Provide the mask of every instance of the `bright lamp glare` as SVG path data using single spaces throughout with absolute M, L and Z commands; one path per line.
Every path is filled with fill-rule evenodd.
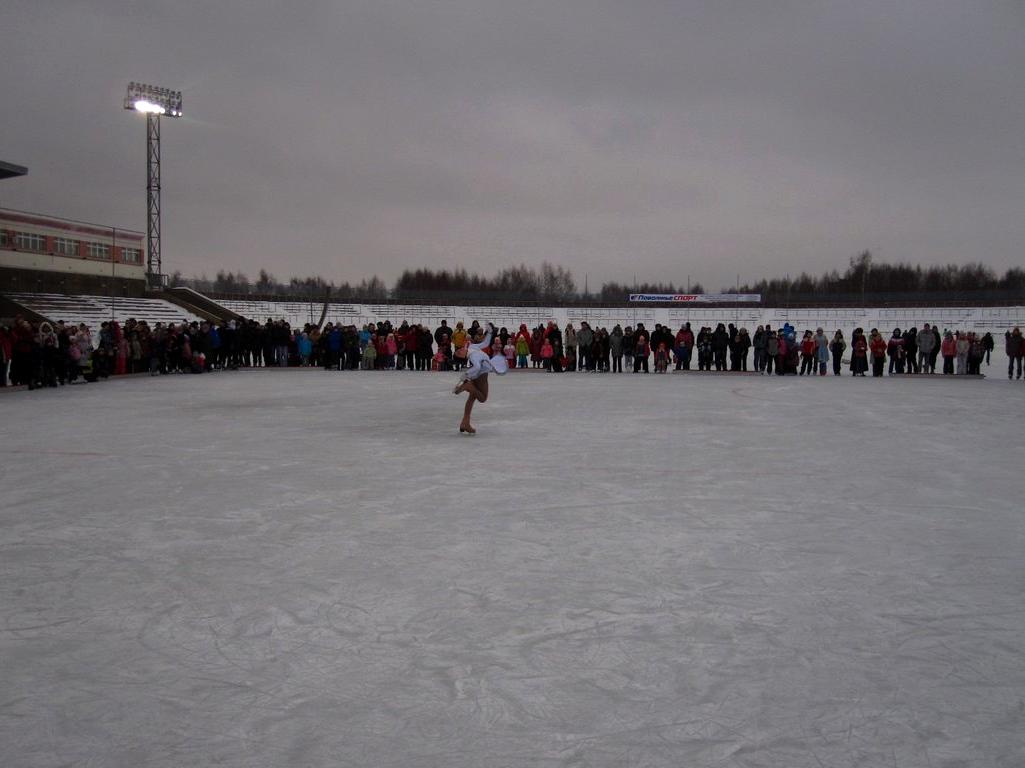
M 180 91 L 135 82 L 131 82 L 128 86 L 126 95 L 123 103 L 126 110 L 131 110 L 143 113 L 176 118 L 182 116 L 182 95 Z
M 165 114 L 167 109 L 155 103 L 144 100 L 138 100 L 134 102 L 134 107 L 137 111 L 145 113 Z

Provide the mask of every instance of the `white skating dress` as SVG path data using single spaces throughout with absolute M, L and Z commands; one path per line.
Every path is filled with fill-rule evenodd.
M 461 380 L 474 380 L 483 374 L 493 372 L 499 375 L 505 374 L 508 369 L 508 362 L 501 352 L 490 357 L 482 350 L 490 345 L 494 329 L 490 327 L 483 340 L 479 343 L 469 345 L 467 357 L 468 367 L 461 376 Z

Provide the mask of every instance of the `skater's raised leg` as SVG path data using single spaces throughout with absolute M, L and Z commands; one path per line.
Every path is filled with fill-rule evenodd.
M 470 419 L 475 402 L 486 402 L 488 395 L 488 389 L 487 374 L 483 374 L 475 380 L 468 380 L 462 383 L 462 391 L 466 392 L 468 396 L 464 409 L 464 415 L 459 427 L 460 432 L 465 432 L 471 434 L 475 434 L 475 429 L 471 424 Z

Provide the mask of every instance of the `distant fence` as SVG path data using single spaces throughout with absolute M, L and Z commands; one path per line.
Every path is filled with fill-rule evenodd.
M 1018 290 L 987 290 L 967 292 L 918 292 L 763 295 L 761 303 L 739 302 L 719 302 L 716 306 L 746 308 L 757 306 L 772 308 L 859 307 L 875 308 L 884 307 L 940 307 L 1025 306 L 1025 292 Z M 604 301 L 598 298 L 545 299 L 500 292 L 462 292 L 430 291 L 381 297 L 363 297 L 352 295 L 330 295 L 323 290 L 315 293 L 285 294 L 228 293 L 212 291 L 202 291 L 209 298 L 243 301 L 272 301 L 305 302 L 322 305 L 325 301 L 385 305 L 479 305 L 490 304 L 521 307 L 550 307 L 554 305 L 566 307 L 618 308 L 631 306 L 626 294 L 620 301 Z M 662 306 L 673 306 L 668 302 Z

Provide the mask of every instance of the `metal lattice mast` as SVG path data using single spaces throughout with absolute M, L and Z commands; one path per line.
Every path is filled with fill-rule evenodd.
M 180 91 L 133 82 L 128 86 L 124 102 L 124 109 L 145 113 L 147 122 L 147 283 L 150 288 L 162 288 L 163 281 L 161 247 L 161 178 L 160 117 L 181 118 L 182 95 Z
M 160 167 L 160 114 L 150 113 L 146 115 L 147 121 L 147 278 L 151 285 L 155 282 L 159 283 L 162 274 L 161 263 L 161 214 L 160 210 L 161 198 Z

